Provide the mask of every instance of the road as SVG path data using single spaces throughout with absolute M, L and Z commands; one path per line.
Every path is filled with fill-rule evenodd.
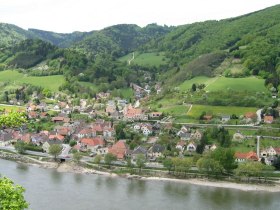
M 41 156 L 46 157 L 52 157 L 47 153 L 33 151 L 27 150 L 26 149 L 25 153 L 31 155 Z M 1 146 L 0 149 L 6 150 L 17 153 L 17 152 L 13 146 Z

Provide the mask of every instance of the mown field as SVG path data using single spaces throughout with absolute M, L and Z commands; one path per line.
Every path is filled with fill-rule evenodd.
M 218 77 L 211 78 L 204 76 L 197 76 L 199 77 L 195 77 L 189 80 L 184 81 L 179 87 L 178 85 L 179 90 L 183 91 L 188 90 L 190 90 L 193 84 L 205 84 L 206 86 L 214 82 L 217 78 Z
M 227 106 L 216 106 L 198 105 L 193 105 L 192 109 L 190 111 L 187 115 L 189 117 L 194 119 L 198 119 L 201 114 L 201 113 L 205 111 L 208 114 L 210 114 L 214 116 L 229 115 L 235 114 L 237 116 L 243 115 L 247 112 L 256 112 L 257 110 L 257 108 L 253 107 L 245 107 Z
M 183 91 L 188 90 L 190 90 L 193 84 L 205 84 L 206 86 L 205 90 L 208 91 L 212 91 L 231 90 L 240 91 L 259 92 L 266 92 L 268 91 L 264 84 L 264 79 L 260 79 L 255 77 L 237 78 L 219 77 L 217 77 L 211 78 L 203 76 L 199 76 L 199 77 L 192 78 L 194 79 L 184 81 L 180 86 L 178 86 L 179 90 Z
M 161 112 L 165 112 L 163 113 L 169 114 L 176 117 L 176 116 L 185 115 L 186 115 L 188 110 L 189 110 L 190 107 L 187 105 L 176 105 L 172 106 L 168 106 L 161 108 L 157 109 Z
M 164 53 L 142 53 L 136 52 L 135 55 L 135 59 L 131 62 L 134 64 L 136 64 L 144 66 L 159 66 L 166 63 L 166 59 L 164 55 Z M 132 58 L 132 53 L 129 54 L 120 58 L 119 60 L 122 61 L 126 62 Z
M 255 77 L 238 78 L 234 78 L 218 77 L 215 81 L 209 84 L 205 89 L 207 91 L 211 91 L 230 90 L 241 91 L 258 92 L 266 92 L 268 91 L 265 86 L 264 83 L 264 79 L 259 79 Z
M 62 75 L 44 76 L 40 77 L 30 76 L 25 75 L 16 71 L 11 70 L 7 70 L 5 71 L 1 71 L 0 74 L 0 82 L 9 82 L 15 85 L 21 84 L 23 83 L 30 84 L 35 86 L 39 86 L 43 88 L 49 89 L 52 91 L 58 91 L 59 86 L 61 86 L 65 81 L 64 77 Z

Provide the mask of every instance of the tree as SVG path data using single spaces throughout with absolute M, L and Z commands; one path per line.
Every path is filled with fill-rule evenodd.
M 202 157 L 204 158 L 200 158 L 197 162 L 197 164 L 196 164 L 200 172 L 205 172 L 209 175 L 211 173 L 215 174 L 220 173 L 222 173 L 223 169 L 222 165 L 217 161 L 212 158 L 206 157 Z
M 99 165 L 102 158 L 101 155 L 96 155 L 94 159 L 94 163 Z
M 23 154 L 25 151 L 25 143 L 22 141 L 17 141 L 15 145 L 16 146 L 14 146 L 18 153 Z
M 0 118 L 0 127 L 19 127 L 26 123 L 27 122 L 27 118 L 25 113 L 19 112 L 14 112 L 14 111 L 7 114 L 1 115 Z
M 78 143 L 74 140 L 70 140 L 69 145 L 72 147 L 76 145 Z
M 117 160 L 117 158 L 114 154 L 110 153 L 107 153 L 104 158 L 105 163 L 110 166 L 112 162 L 113 161 Z
M 81 161 L 82 156 L 80 152 L 77 152 L 73 154 L 73 158 L 74 162 L 79 163 L 80 163 L 80 159 Z
M 195 92 L 197 87 L 196 86 L 195 82 L 193 85 L 192 83 L 192 91 Z
M 5 177 L 1 177 L 3 178 L 0 178 L 0 209 L 7 210 L 11 209 L 16 210 L 21 210 L 27 208 L 29 206 L 25 199 L 23 194 L 25 191 L 26 190 L 22 187 L 18 185 L 14 185 L 13 181 Z
M 166 158 L 163 162 L 163 166 L 168 169 L 169 173 L 170 173 L 170 172 L 174 166 L 173 162 L 171 158 Z
M 229 148 L 225 148 L 219 147 L 221 148 L 218 148 L 212 152 L 210 154 L 210 158 L 212 158 L 216 161 L 228 172 L 229 172 L 236 168 L 237 167 L 234 156 L 235 151 Z
M 55 161 L 56 160 L 58 155 L 61 153 L 62 147 L 61 145 L 57 144 L 52 144 L 49 148 L 49 154 L 54 156 Z
M 142 154 L 138 154 L 136 157 L 136 164 L 138 168 L 139 166 L 139 171 L 141 174 L 141 170 L 144 166 L 145 168 L 146 157 Z
M 237 169 L 234 170 L 235 175 L 239 176 L 243 176 L 248 177 L 248 181 L 249 179 L 249 177 L 256 176 L 260 176 L 261 172 L 267 167 L 260 162 L 256 161 L 247 161 L 249 162 L 245 162 L 238 165 Z

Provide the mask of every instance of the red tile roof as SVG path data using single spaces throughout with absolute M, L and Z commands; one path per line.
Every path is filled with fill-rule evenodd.
M 116 155 L 118 159 L 124 159 L 124 157 L 126 153 L 127 149 L 127 145 L 126 145 L 124 140 L 119 140 L 118 142 L 114 144 L 111 148 L 108 149 L 108 153 L 110 153 Z
M 247 153 L 236 152 L 235 155 L 235 157 L 238 159 L 244 159 L 258 161 L 258 157 L 256 153 L 252 151 L 251 151 Z
M 264 116 L 264 122 L 268 123 L 272 123 L 274 119 L 274 117 L 272 116 Z
M 253 119 L 251 118 L 256 118 L 257 116 L 257 114 L 253 112 L 249 112 L 245 114 L 245 117 L 248 118 Z
M 81 139 L 81 143 L 85 145 L 92 146 L 96 146 L 101 145 L 99 146 L 104 146 L 105 143 L 103 139 L 98 137 L 94 138 L 85 138 Z

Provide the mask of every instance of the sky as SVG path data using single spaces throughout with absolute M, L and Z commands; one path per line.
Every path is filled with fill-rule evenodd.
M 142 27 L 150 23 L 156 23 L 160 25 L 173 25 L 173 26 L 208 20 L 218 20 L 237 16 L 245 14 L 278 4 L 280 4 L 280 0 L 137 0 L 139 1 L 131 0 L 0 0 L 0 22 L 9 23 L 14 24 L 25 29 L 33 28 L 64 33 L 69 33 L 75 31 L 87 31 L 98 30 L 113 25 L 126 23 L 129 24 L 136 24 Z

